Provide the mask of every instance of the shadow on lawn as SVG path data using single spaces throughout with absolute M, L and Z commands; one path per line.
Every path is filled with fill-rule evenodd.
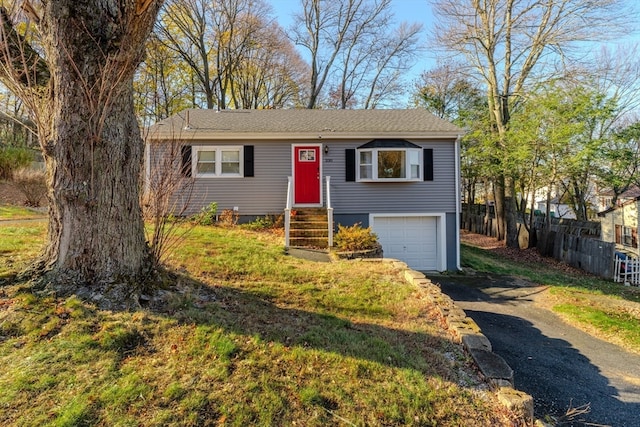
M 196 282 L 197 292 L 177 297 L 183 301 L 174 311 L 155 310 L 159 314 L 163 314 L 183 322 L 219 326 L 232 333 L 250 336 L 259 336 L 263 341 L 280 343 L 285 346 L 310 348 L 375 362 L 394 367 L 414 369 L 428 376 L 435 375 L 447 380 L 457 381 L 451 377 L 452 363 L 447 357 L 461 349 L 445 337 L 391 328 L 369 323 L 356 323 L 333 314 L 323 313 L 322 303 L 317 304 L 319 312 L 315 312 L 276 305 L 265 295 L 230 287 L 214 286 Z

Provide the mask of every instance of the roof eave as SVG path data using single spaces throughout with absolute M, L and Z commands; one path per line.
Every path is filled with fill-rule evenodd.
M 398 132 L 351 132 L 309 133 L 232 133 L 204 131 L 182 130 L 183 131 L 172 133 L 159 132 L 148 134 L 147 139 L 154 140 L 209 141 L 245 141 L 249 140 L 264 141 L 273 141 L 316 140 L 320 141 L 325 140 L 361 140 L 381 138 L 428 139 L 457 139 L 462 133 L 451 131 Z

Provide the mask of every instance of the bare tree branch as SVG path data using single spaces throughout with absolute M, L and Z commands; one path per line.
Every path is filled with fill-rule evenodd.
M 436 44 L 445 52 L 464 56 L 475 74 L 486 88 L 490 117 L 490 129 L 493 134 L 491 149 L 496 151 L 494 170 L 496 213 L 500 239 L 507 238 L 507 244 L 512 247 L 518 247 L 517 236 L 514 173 L 512 166 L 502 161 L 506 157 L 499 155 L 508 149 L 507 133 L 512 113 L 522 103 L 525 89 L 539 78 L 548 78 L 557 71 L 552 62 L 567 59 L 580 42 L 609 39 L 624 33 L 636 17 L 626 1 L 617 0 L 431 0 L 436 18 L 434 37 Z
M 46 62 L 40 55 L 27 41 L 25 37 L 17 32 L 7 10 L 4 6 L 0 6 L 0 73 L 4 82 L 9 86 L 20 85 L 24 88 L 29 88 L 42 87 L 48 84 L 50 77 L 50 72 Z M 30 6 L 27 10 L 33 10 L 29 3 L 24 3 Z

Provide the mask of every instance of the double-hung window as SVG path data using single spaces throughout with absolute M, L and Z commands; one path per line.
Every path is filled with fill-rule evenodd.
M 624 226 L 620 225 L 615 225 L 615 242 L 618 244 L 634 248 L 638 248 L 637 233 L 637 229 L 633 227 Z
M 363 150 L 359 152 L 359 179 L 363 180 L 373 179 L 373 154 L 372 150 Z
M 635 230 L 630 227 L 623 227 L 623 244 L 626 246 L 637 247 L 637 243 Z
M 242 147 L 236 146 L 192 146 L 193 162 L 193 176 L 198 177 L 236 177 L 243 176 L 243 151 Z
M 241 169 L 240 156 L 241 150 L 238 148 L 234 149 L 221 149 L 221 175 L 230 175 L 241 176 Z
M 420 147 L 411 143 L 404 141 L 396 141 L 376 140 L 375 144 L 371 143 L 363 145 L 357 149 L 357 181 L 419 181 L 423 179 L 423 152 Z
M 214 150 L 203 150 L 205 149 L 196 151 L 197 158 L 196 167 L 196 171 L 197 175 L 216 174 L 216 156 L 217 152 Z

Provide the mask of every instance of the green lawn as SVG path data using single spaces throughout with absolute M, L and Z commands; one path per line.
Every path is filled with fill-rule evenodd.
M 67 299 L 34 295 L 24 291 L 27 284 L 11 282 L 43 243 L 44 224 L 25 227 L 0 226 L 0 365 L 0 425 L 41 426 L 201 426 L 291 425 L 308 426 L 479 426 L 512 425 L 507 412 L 480 383 L 469 358 L 442 327 L 440 319 L 420 288 L 405 283 L 400 272 L 387 263 L 354 262 L 316 263 L 286 256 L 278 236 L 235 228 L 196 227 L 168 258 L 168 263 L 179 273 L 173 291 L 165 294 L 166 303 L 155 309 L 115 313 L 98 310 L 72 297 Z
M 0 220 L 0 285 L 5 278 L 13 276 L 25 267 L 26 267 L 29 261 L 37 256 L 44 243 L 44 235 L 46 226 L 44 222 L 36 221 L 26 221 L 18 223 L 11 222 L 3 224 Z
M 633 352 L 640 353 L 640 288 L 636 286 L 627 286 L 590 275 L 571 275 L 564 271 L 546 266 L 542 267 L 504 258 L 490 251 L 467 245 L 462 245 L 462 254 L 463 266 L 482 272 L 511 275 L 523 278 L 531 282 L 549 286 L 551 308 L 568 322 L 608 341 L 619 345 Z
M 42 212 L 35 210 L 22 207 L 6 205 L 0 205 L 0 220 L 16 220 L 27 219 L 40 218 L 45 216 L 46 214 Z

